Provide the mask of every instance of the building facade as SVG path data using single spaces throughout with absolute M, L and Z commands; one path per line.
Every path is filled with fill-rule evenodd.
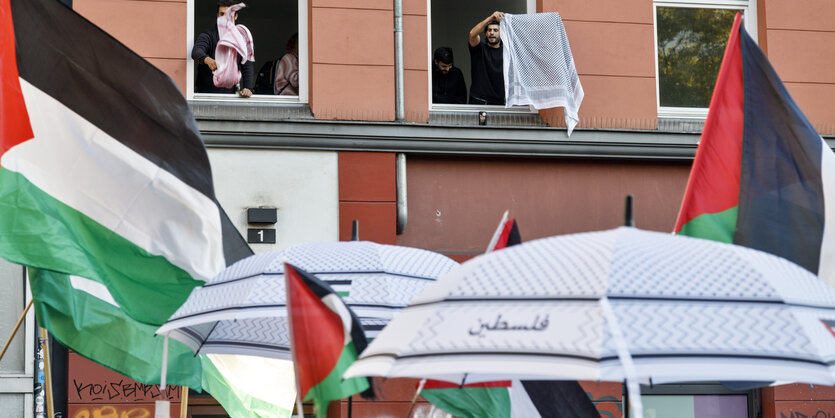
M 755 38 L 806 115 L 831 146 L 835 144 L 835 71 L 835 4 L 828 0 L 619 0 L 402 0 L 402 21 L 396 2 L 383 0 L 250 0 L 237 21 L 250 27 L 255 41 L 256 75 L 293 48 L 287 41 L 298 34 L 298 95 L 257 94 L 251 98 L 197 91 L 191 50 L 198 35 L 215 22 L 215 0 L 73 0 L 73 8 L 168 74 L 189 100 L 209 151 L 219 200 L 245 237 L 247 232 L 246 208 L 277 207 L 276 243 L 251 243 L 257 253 L 309 241 L 348 240 L 352 219 L 359 219 L 361 240 L 426 248 L 462 261 L 482 253 L 501 214 L 507 209 L 517 219 L 524 241 L 559 234 L 612 228 L 622 224 L 624 195 L 634 195 L 637 227 L 671 232 L 681 202 L 732 17 L 742 11 L 746 30 Z M 432 51 L 443 45 L 451 48 L 469 86 L 469 57 L 466 45 L 468 30 L 495 10 L 513 13 L 560 12 L 585 94 L 576 131 L 568 138 L 562 109 L 536 111 L 529 108 L 432 103 Z M 692 411 L 692 417 L 781 417 L 835 414 L 835 389 L 798 385 L 734 392 L 717 383 L 648 387 L 646 393 L 659 411 Z M 120 412 L 154 398 L 152 393 L 139 400 L 136 390 L 108 399 L 93 392 L 120 378 L 69 354 L 68 417 L 84 417 L 111 406 Z M 32 404 L 34 328 L 30 317 L 25 334 L 14 341 L 10 357 L 0 361 L 0 408 L 30 414 Z M 391 378 L 381 386 L 382 400 L 372 403 L 355 400 L 352 412 L 358 416 L 406 416 L 416 382 Z M 0 335 L 11 329 L 27 298 L 21 269 L 3 265 L 0 275 L 19 278 L 19 286 L 0 294 Z M 605 417 L 624 416 L 620 384 L 582 383 Z M 209 398 L 191 398 L 192 416 L 211 416 L 217 409 Z M 347 404 L 333 405 L 329 416 L 347 416 Z M 479 125 L 478 112 L 486 112 L 486 125 Z M 86 380 L 87 393 L 72 385 Z M 417 412 L 429 410 L 422 402 Z

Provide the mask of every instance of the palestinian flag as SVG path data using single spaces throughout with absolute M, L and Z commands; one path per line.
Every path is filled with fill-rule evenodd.
M 69 8 L 54 0 L 0 0 L 0 256 L 28 266 L 37 317 L 56 339 L 83 356 L 145 384 L 160 383 L 163 338 L 155 338 L 155 330 L 176 310 L 195 285 L 252 252 L 216 202 L 207 155 L 187 103 L 168 77 Z M 256 397 L 232 383 L 243 380 L 211 361 L 207 362 L 176 341 L 169 342 L 167 382 L 211 391 L 233 417 L 251 416 L 245 408 L 255 404 L 270 404 L 269 412 L 258 416 L 290 416 L 270 398 Z
M 801 111 L 760 49 L 745 31 L 738 13 L 732 29 L 691 173 L 675 229 L 676 233 L 736 244 L 768 252 L 790 260 L 817 274 L 828 283 L 835 284 L 835 155 Z
M 577 381 L 496 381 L 461 385 L 435 380 L 426 380 L 419 393 L 429 402 L 448 413 L 461 418 L 528 417 L 557 418 L 567 416 L 578 418 L 599 418 L 600 414 L 585 392 Z M 505 212 L 489 244 L 486 252 L 496 251 L 521 243 L 521 236 L 515 218 L 508 219 L 508 212 Z
M 12 262 L 87 278 L 105 284 L 119 306 L 131 318 L 150 325 L 161 325 L 183 302 L 192 289 L 250 251 L 216 203 L 208 157 L 187 103 L 169 77 L 70 9 L 54 0 L 0 0 L 0 101 L 3 114 L 0 129 L 0 255 Z
M 343 379 L 342 374 L 357 358 L 368 344 L 358 319 L 331 287 L 311 274 L 285 262 L 285 273 L 287 300 L 290 328 L 291 348 L 295 364 L 300 396 L 305 401 L 313 400 L 316 417 L 325 418 L 330 401 L 345 398 L 363 391 L 365 396 L 371 396 L 371 384 L 369 379 L 365 377 Z

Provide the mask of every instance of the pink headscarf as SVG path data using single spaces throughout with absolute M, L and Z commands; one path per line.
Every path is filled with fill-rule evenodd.
M 235 25 L 235 13 L 246 6 L 241 2 L 228 8 L 225 14 L 217 19 L 219 38 L 215 53 L 218 68 L 213 74 L 213 81 L 215 86 L 225 88 L 234 87 L 240 80 L 241 74 L 236 61 L 236 53 L 242 57 L 241 63 L 254 60 L 254 42 L 250 32 L 244 25 Z

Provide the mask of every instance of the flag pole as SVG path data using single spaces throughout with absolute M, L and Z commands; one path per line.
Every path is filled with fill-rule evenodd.
M 47 412 L 49 417 L 54 417 L 54 411 L 52 391 L 52 385 L 51 368 L 49 344 L 48 337 L 48 333 L 46 329 L 41 327 L 40 329 L 41 335 L 41 341 L 44 358 L 45 387 Z
M 188 393 L 189 387 L 184 385 L 182 388 L 181 397 L 180 418 L 185 418 L 187 417 L 188 405 Z
M 299 371 L 294 341 L 293 325 L 291 308 L 291 304 L 289 298 L 290 281 L 289 274 L 287 274 L 287 265 L 289 261 L 288 259 L 283 260 L 285 275 L 285 290 L 288 294 L 286 300 L 287 320 L 290 344 L 290 350 L 294 368 L 294 376 L 297 390 L 296 399 L 297 418 L 304 418 L 303 411 L 303 405 L 299 375 L 298 371 Z
M 0 359 L 1 361 L 5 353 L 10 345 L 21 325 L 28 311 L 32 305 L 34 299 L 30 299 L 19 318 L 13 329 L 11 333 L 0 352 Z

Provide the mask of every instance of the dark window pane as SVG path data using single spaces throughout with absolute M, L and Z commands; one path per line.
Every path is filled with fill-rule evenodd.
M 721 9 L 689 8 L 657 7 L 657 29 L 660 103 L 662 107 L 681 107 L 708 108 L 710 99 L 735 15 L 739 10 Z

